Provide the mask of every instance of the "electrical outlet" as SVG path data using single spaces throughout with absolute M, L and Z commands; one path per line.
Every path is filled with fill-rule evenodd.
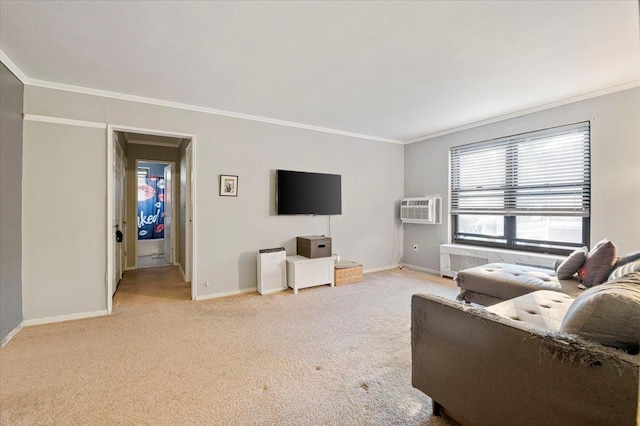
M 416 244 L 413 245 L 413 250 L 416 251 L 418 251 L 418 245 Z
M 203 282 L 203 287 L 208 287 L 209 286 L 209 282 Z

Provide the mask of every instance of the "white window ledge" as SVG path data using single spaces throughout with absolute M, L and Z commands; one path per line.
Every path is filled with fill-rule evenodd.
M 460 244 L 442 244 L 440 247 L 440 272 L 442 276 L 447 276 L 452 277 L 459 271 L 464 269 L 489 263 L 506 263 L 535 266 L 553 270 L 556 259 L 564 259 L 563 256 L 532 252 Z

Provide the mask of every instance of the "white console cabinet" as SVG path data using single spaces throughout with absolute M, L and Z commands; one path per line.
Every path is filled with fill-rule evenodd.
M 330 284 L 331 287 L 334 287 L 334 266 L 337 256 L 310 259 L 299 255 L 286 256 L 287 268 L 287 285 L 292 288 L 296 295 L 299 289 L 315 286 Z

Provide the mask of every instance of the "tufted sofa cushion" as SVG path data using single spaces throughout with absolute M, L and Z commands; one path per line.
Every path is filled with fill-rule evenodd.
M 532 327 L 555 332 L 559 331 L 564 317 L 575 299 L 565 294 L 547 290 L 540 290 L 509 300 L 508 300 L 486 308 L 487 311 L 525 324 Z
M 458 273 L 455 278 L 458 286 L 463 290 L 479 293 L 503 300 L 512 299 L 537 290 L 550 290 L 576 296 L 581 293 L 577 280 L 558 280 L 553 270 L 527 266 L 502 263 L 493 263 L 463 270 Z

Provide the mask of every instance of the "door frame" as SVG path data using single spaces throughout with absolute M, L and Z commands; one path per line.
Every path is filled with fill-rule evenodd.
M 193 238 L 193 223 L 192 221 L 194 209 L 193 186 L 194 179 L 193 168 L 193 139 L 187 146 L 185 150 L 185 164 L 186 182 L 187 182 L 185 194 L 185 246 L 188 247 L 192 244 Z M 185 253 L 185 266 L 186 270 L 183 271 L 185 281 L 192 283 L 192 300 L 195 300 L 197 286 L 195 285 L 196 281 L 192 279 L 192 260 L 194 256 L 193 252 L 186 250 Z
M 114 261 L 114 240 L 111 219 L 114 213 L 115 204 L 114 199 L 114 186 L 112 178 L 112 164 L 114 160 L 114 132 L 118 131 L 125 132 L 141 133 L 160 136 L 177 137 L 185 139 L 191 139 L 190 145 L 192 150 L 190 191 L 193 202 L 191 212 L 191 239 L 190 244 L 185 244 L 186 253 L 190 253 L 191 267 L 190 275 L 191 279 L 191 299 L 196 301 L 197 253 L 196 249 L 197 245 L 196 190 L 196 134 L 144 128 L 107 123 L 106 169 L 107 181 L 107 207 L 105 224 L 106 240 L 106 263 L 105 290 L 107 313 L 112 313 L 113 292 L 112 288 Z
M 154 160 L 136 159 L 136 171 L 139 167 L 139 163 L 165 164 L 171 166 L 172 176 L 172 180 L 174 180 L 176 169 L 176 161 L 160 160 Z M 175 265 L 179 264 L 176 257 L 176 242 L 175 235 L 176 233 L 174 225 L 172 221 L 171 232 L 171 265 Z M 177 189 L 173 185 L 171 193 L 171 199 L 174 200 L 171 209 L 171 218 L 175 220 L 176 214 L 176 206 L 175 202 Z M 138 269 L 138 245 L 139 241 L 136 234 L 136 240 L 134 258 L 134 265 L 135 269 Z M 138 204 L 138 194 L 136 190 L 135 198 L 134 202 L 137 207 Z M 179 179 L 178 184 L 179 186 Z
M 120 259 L 121 263 L 120 267 L 121 267 L 120 273 L 115 282 L 115 286 L 117 287 L 124 274 L 126 267 L 124 252 L 126 252 L 126 246 L 127 242 L 126 235 L 126 219 L 127 197 L 127 178 L 126 173 L 127 157 L 122 146 L 118 143 L 114 143 L 114 147 L 121 156 L 124 161 L 121 172 L 122 174 L 122 191 L 120 203 L 121 203 L 121 207 L 119 229 L 123 234 L 123 239 L 121 249 L 123 253 L 119 254 L 123 257 Z M 116 196 L 115 192 L 117 188 L 114 188 L 114 197 Z M 115 292 L 115 288 L 111 288 L 113 292 Z M 115 210 L 115 203 L 114 206 L 114 214 Z M 112 170 L 112 177 L 114 175 Z M 116 259 L 114 259 L 115 264 Z

